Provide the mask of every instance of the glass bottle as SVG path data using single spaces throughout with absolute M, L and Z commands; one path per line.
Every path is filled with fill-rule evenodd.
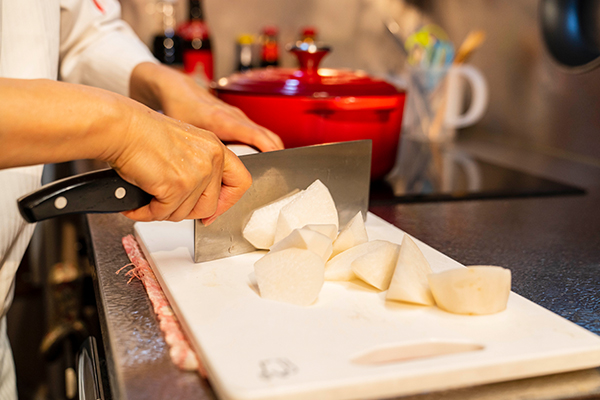
M 162 16 L 162 24 L 163 28 L 161 33 L 155 36 L 153 42 L 153 54 L 161 63 L 172 66 L 176 68 L 181 68 L 183 63 L 182 50 L 182 41 L 180 37 L 175 31 L 176 24 L 175 13 L 175 6 L 176 0 L 162 0 L 157 3 L 157 7 Z
M 254 37 L 249 34 L 241 34 L 238 38 L 236 45 L 236 54 L 237 62 L 236 71 L 243 72 L 252 69 L 255 65 L 254 42 Z
M 261 51 L 260 67 L 278 66 L 279 64 L 278 28 L 274 26 L 268 26 L 262 29 L 262 33 L 260 37 Z
M 206 78 L 211 82 L 214 78 L 214 62 L 210 34 L 205 20 L 202 2 L 201 0 L 189 0 L 189 16 L 188 20 L 179 26 L 177 31 L 183 40 L 183 59 L 184 71 L 189 74 L 204 74 Z

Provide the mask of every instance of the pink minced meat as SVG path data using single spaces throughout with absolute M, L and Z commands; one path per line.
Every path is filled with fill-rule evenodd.
M 171 307 L 146 259 L 133 235 L 127 235 L 122 239 L 122 243 L 129 258 L 132 264 L 129 264 L 117 271 L 117 274 L 125 267 L 133 265 L 134 267 L 125 274 L 131 277 L 128 283 L 135 278 L 139 278 L 145 288 L 153 307 L 154 311 L 158 318 L 161 331 L 164 333 L 166 341 L 170 348 L 169 353 L 171 358 L 175 365 L 181 369 L 189 371 L 199 371 L 202 376 L 206 376 L 206 373 L 196 354 L 191 348 Z

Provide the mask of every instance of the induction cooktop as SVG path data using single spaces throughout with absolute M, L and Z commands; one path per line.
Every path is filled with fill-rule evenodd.
M 478 159 L 464 151 L 452 146 L 404 140 L 397 164 L 386 178 L 371 182 L 370 205 L 385 205 L 402 203 L 505 198 L 563 195 L 578 195 L 585 194 L 585 190 L 574 186 L 558 182 Z

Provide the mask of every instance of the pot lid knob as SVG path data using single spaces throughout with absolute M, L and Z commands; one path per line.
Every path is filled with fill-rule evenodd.
M 301 71 L 308 75 L 316 75 L 318 70 L 319 65 L 324 56 L 328 54 L 331 50 L 330 47 L 322 44 L 311 42 L 296 42 L 295 44 L 289 45 L 287 50 L 294 54 L 297 58 L 299 62 Z

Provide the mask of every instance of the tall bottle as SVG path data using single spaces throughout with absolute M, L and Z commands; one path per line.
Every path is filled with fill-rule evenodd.
M 203 74 L 211 82 L 214 77 L 214 65 L 210 34 L 205 20 L 203 7 L 201 0 L 189 0 L 189 17 L 187 21 L 179 26 L 177 31 L 183 40 L 183 59 L 184 71 L 189 74 Z
M 176 0 L 162 0 L 157 3 L 159 11 L 162 15 L 162 32 L 155 36 L 153 42 L 153 55 L 162 63 L 179 69 L 182 68 L 183 59 L 182 54 L 182 40 L 180 36 L 176 34 L 175 29 L 176 25 L 175 12 L 175 4 Z
M 263 29 L 260 38 L 261 50 L 260 67 L 278 66 L 279 64 L 278 28 L 274 26 L 268 26 Z
M 251 34 L 243 34 L 238 37 L 236 45 L 236 70 L 240 72 L 244 72 L 254 68 L 255 65 L 254 38 Z

